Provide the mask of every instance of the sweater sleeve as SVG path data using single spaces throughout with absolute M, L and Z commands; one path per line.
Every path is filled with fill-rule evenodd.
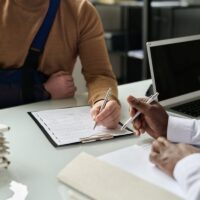
M 184 191 L 186 192 L 186 198 L 184 199 L 191 200 L 199 200 L 200 198 L 200 153 L 196 153 L 198 154 L 193 154 L 191 155 L 186 157 L 178 162 L 174 170 L 174 177 L 177 181 L 183 190 Z
M 105 96 L 105 93 L 110 86 L 112 88 L 112 92 L 111 99 L 117 99 L 117 82 L 110 63 L 106 47 L 104 39 L 104 32 L 100 18 L 95 8 L 89 1 L 85 0 L 80 6 L 78 15 L 78 19 L 79 35 L 80 35 L 79 42 L 79 53 L 81 61 L 83 67 L 82 72 L 86 80 L 89 95 L 88 100 L 91 105 Z
M 167 133 L 167 139 L 173 142 L 188 143 L 186 144 L 200 145 L 200 120 L 181 118 L 177 117 L 169 116 L 168 126 Z

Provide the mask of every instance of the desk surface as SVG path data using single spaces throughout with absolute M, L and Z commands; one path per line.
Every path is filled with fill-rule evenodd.
M 56 178 L 59 171 L 68 163 L 81 152 L 83 151 L 96 156 L 99 156 L 104 154 L 133 144 L 145 139 L 147 136 L 137 138 L 133 136 L 128 136 L 106 141 L 86 144 L 78 144 L 57 148 L 53 147 L 35 123 L 26 112 L 32 111 L 59 108 L 69 106 L 85 105 L 87 101 L 86 95 L 80 95 L 72 99 L 62 100 L 53 100 L 16 107 L 0 110 L 0 122 L 9 125 L 11 129 L 6 135 L 6 137 L 9 142 L 11 154 L 8 156 L 11 161 L 11 164 L 7 170 L 0 171 L 0 199 L 5 200 L 12 196 L 12 193 L 9 188 L 9 184 L 13 180 L 28 186 L 28 192 L 27 200 L 59 200 L 70 199 L 67 195 L 66 187 L 60 183 Z M 126 102 L 126 98 L 130 94 L 140 97 L 144 95 L 146 90 L 152 81 L 149 80 L 119 86 L 119 95 L 122 105 L 122 121 L 128 118 L 128 106 Z

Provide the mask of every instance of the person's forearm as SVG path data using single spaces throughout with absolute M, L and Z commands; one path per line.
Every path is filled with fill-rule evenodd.
M 118 93 L 117 86 L 116 82 L 114 78 L 106 77 L 104 77 L 100 75 L 98 76 L 96 76 L 96 77 L 92 82 L 91 79 L 85 79 L 87 80 L 88 92 L 88 100 L 90 105 L 92 105 L 98 101 L 104 99 L 104 97 L 108 88 L 110 88 L 112 89 L 111 94 L 109 99 L 118 101 L 118 97 L 117 99 Z
M 200 145 L 200 121 L 198 120 L 192 119 L 188 119 L 176 117 L 169 116 L 168 126 L 167 135 L 167 139 L 173 142 L 178 142 L 191 144 L 196 145 Z
M 200 153 L 196 153 L 198 154 L 193 154 L 189 156 L 186 157 L 178 162 L 174 170 L 174 177 L 177 181 L 183 190 L 186 194 L 186 195 L 185 199 L 190 200 L 199 200 L 200 198 Z

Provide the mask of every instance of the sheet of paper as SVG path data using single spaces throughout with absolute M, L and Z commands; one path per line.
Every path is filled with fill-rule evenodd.
M 129 134 L 131 133 L 127 131 L 121 131 L 119 126 L 119 128 L 115 130 L 109 130 L 105 128 L 102 126 L 97 126 L 93 131 L 94 122 L 90 115 L 90 107 L 88 106 L 84 106 L 80 107 L 76 107 L 60 109 L 40 111 L 36 112 L 31 112 L 31 113 L 37 121 L 42 127 L 45 131 L 57 145 L 62 145 L 80 142 L 80 138 L 86 137 L 90 136 L 94 134 L 112 134 L 113 136 Z
M 62 169 L 58 175 L 58 179 L 64 183 L 77 190 L 91 199 L 102 200 L 135 200 L 133 199 L 142 200 L 177 200 L 181 198 L 161 188 L 159 188 L 137 177 L 136 176 L 107 163 L 85 153 L 81 153 Z
M 184 197 L 184 193 L 179 186 L 176 181 L 167 175 L 165 174 L 157 168 L 149 161 L 149 157 L 150 149 L 151 145 L 149 143 L 147 144 L 139 145 L 135 145 L 112 152 L 104 155 L 98 158 L 120 168 L 136 176 L 156 185 L 165 189 L 181 197 Z
M 10 190 L 13 191 L 13 196 L 7 199 L 8 200 L 25 200 L 28 194 L 28 190 L 27 186 L 22 184 L 15 181 L 11 181 L 10 186 Z

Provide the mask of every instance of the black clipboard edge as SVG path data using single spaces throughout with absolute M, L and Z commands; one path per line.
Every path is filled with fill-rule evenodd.
M 29 116 L 31 117 L 41 130 L 44 134 L 46 137 L 54 147 L 58 147 L 61 146 L 56 143 L 54 141 L 49 135 L 44 128 L 34 116 L 32 113 L 33 112 L 28 112 Z
M 34 121 L 36 123 L 43 133 L 53 146 L 57 148 L 58 147 L 63 147 L 68 145 L 72 145 L 76 144 L 81 143 L 81 141 L 79 142 L 70 143 L 66 144 L 59 145 L 56 143 L 54 141 L 49 135 L 44 128 L 34 116 L 32 113 L 33 112 L 38 112 L 36 111 L 31 111 L 27 112 L 29 115 Z M 69 107 L 56 108 L 56 109 L 60 109 L 73 108 L 73 106 L 69 106 Z M 89 105 L 82 105 L 80 106 L 75 106 L 78 107 L 83 107 L 88 106 L 89 108 Z

